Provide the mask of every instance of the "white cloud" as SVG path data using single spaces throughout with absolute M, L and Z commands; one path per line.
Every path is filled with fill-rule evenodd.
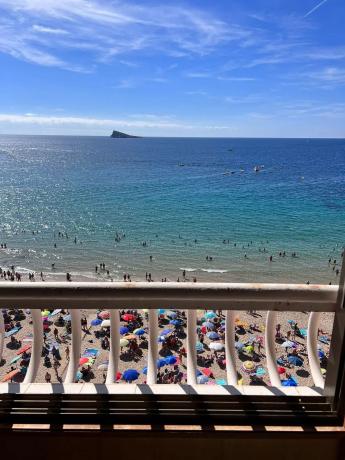
M 208 130 L 232 129 L 228 126 L 195 124 L 173 119 L 175 117 L 149 114 L 145 114 L 136 119 L 129 118 L 118 119 L 98 118 L 74 116 L 61 116 L 39 115 L 30 113 L 22 114 L 12 114 L 0 113 L 0 123 L 5 123 L 21 125 L 28 125 L 45 127 L 62 126 L 73 126 L 87 128 L 96 128 L 103 127 L 109 129 L 144 128 L 165 129 L 177 129 L 187 131 L 194 129 L 210 129 Z
M 250 32 L 236 25 L 229 25 L 201 9 L 171 5 L 146 4 L 121 1 L 91 0 L 0 0 L 0 34 L 3 45 L 0 44 L 0 51 L 37 64 L 79 70 L 83 67 L 66 61 L 61 56 L 66 48 L 74 48 L 84 52 L 94 53 L 88 56 L 88 62 L 105 62 L 115 56 L 140 50 L 150 53 L 156 52 L 181 55 L 197 54 L 202 55 L 209 53 L 217 46 L 232 41 L 238 41 L 250 35 Z M 121 60 L 127 65 L 132 61 Z

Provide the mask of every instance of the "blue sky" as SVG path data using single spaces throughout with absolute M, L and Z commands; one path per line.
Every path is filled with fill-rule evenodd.
M 175 1 L 47 0 L 0 0 L 0 133 L 108 135 L 113 128 L 140 135 L 168 136 L 313 137 L 345 137 L 345 0 L 198 0 Z

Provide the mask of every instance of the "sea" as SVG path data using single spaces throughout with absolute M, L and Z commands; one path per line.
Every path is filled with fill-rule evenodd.
M 43 272 L 45 279 L 65 279 L 66 272 L 71 273 L 73 279 L 123 281 L 123 275 L 129 273 L 132 280 L 145 280 L 148 273 L 154 281 L 182 279 L 183 270 L 187 279 L 201 281 L 254 282 L 337 283 L 345 237 L 345 139 L 161 138 L 115 139 L 108 137 L 37 136 L 1 135 L 0 140 L 0 244 L 0 266 L 4 269 L 13 265 L 20 273 Z M 105 263 L 106 270 L 94 269 Z

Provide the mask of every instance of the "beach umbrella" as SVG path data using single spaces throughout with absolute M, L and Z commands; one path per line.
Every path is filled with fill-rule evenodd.
M 46 317 L 50 315 L 50 311 L 49 310 L 45 310 L 41 312 L 41 316 L 44 317 Z
M 17 333 L 20 329 L 19 327 L 14 327 L 16 328 L 13 328 L 5 333 L 5 336 L 6 338 L 11 336 Z
M 135 380 L 139 377 L 140 374 L 139 373 L 136 369 L 128 369 L 126 370 L 125 370 L 122 376 L 122 378 L 123 380 L 131 382 Z
M 110 317 L 110 312 L 106 311 L 102 311 L 104 312 L 101 312 L 98 314 L 99 318 L 103 319 L 101 320 L 109 319 Z
M 256 370 L 256 375 L 259 377 L 261 377 L 265 375 L 266 374 L 266 370 L 264 368 L 260 367 L 259 366 Z
M 169 334 L 173 332 L 173 330 L 171 329 L 167 329 L 163 330 L 160 334 L 160 336 L 164 336 Z
M 286 369 L 284 367 L 280 366 L 278 366 L 277 369 L 279 374 L 281 374 L 281 375 L 285 373 L 286 371 Z
M 216 384 L 221 385 L 227 385 L 227 384 L 226 380 L 222 379 L 216 379 Z
M 165 342 L 166 337 L 164 336 L 159 336 L 157 340 L 158 343 L 162 343 Z
M 254 347 L 252 345 L 248 345 L 243 348 L 246 352 L 247 353 L 251 354 L 252 353 L 254 352 Z
M 212 370 L 209 368 L 202 368 L 202 373 L 208 377 L 214 376 L 213 375 Z
M 213 311 L 209 311 L 211 312 L 208 312 L 204 315 L 206 319 L 213 319 L 217 317 L 216 313 Z
M 147 375 L 147 370 L 148 370 L 147 366 L 143 368 L 142 373 L 145 375 Z
M 91 321 L 91 326 L 99 326 L 102 322 L 102 320 L 98 318 L 95 319 Z
M 303 360 L 298 356 L 294 355 L 290 355 L 289 357 L 288 355 L 288 362 L 296 366 L 302 366 L 303 364 Z
M 158 309 L 158 314 L 160 315 L 164 315 L 165 313 L 165 309 Z
M 204 347 L 202 343 L 201 342 L 197 342 L 196 344 L 196 348 L 197 352 L 202 352 L 204 351 Z
M 29 350 L 30 348 L 31 350 L 31 346 L 33 345 L 29 344 L 27 345 L 26 345 L 19 349 L 16 353 L 18 355 L 20 355 L 25 352 Z
M 197 378 L 197 383 L 200 384 L 204 384 L 208 382 L 209 380 L 209 378 L 207 376 L 203 375 L 199 375 Z
M 52 313 L 51 312 L 49 316 L 53 317 L 54 316 L 55 316 L 61 312 L 63 310 L 59 309 L 55 309 Z
M 125 347 L 129 345 L 129 341 L 127 339 L 123 338 L 121 339 L 120 340 L 120 347 Z
M 242 342 L 238 341 L 236 342 L 235 343 L 235 348 L 239 350 L 243 348 L 244 348 L 244 344 Z
M 252 361 L 244 361 L 242 365 L 242 370 L 247 373 L 251 373 L 255 372 L 256 366 L 256 364 Z
M 20 369 L 16 369 L 14 370 L 13 370 L 6 374 L 3 378 L 1 382 L 7 382 L 13 378 L 15 376 L 21 372 L 21 370 Z
M 135 329 L 133 333 L 138 336 L 144 335 L 145 334 L 145 330 L 141 328 L 136 328 L 138 329 Z
M 182 326 L 183 322 L 182 320 L 176 319 L 172 319 L 174 320 L 170 320 L 169 323 L 170 324 L 176 326 L 174 327 Z
M 220 351 L 224 349 L 224 344 L 223 344 L 219 342 L 212 342 L 209 346 L 209 348 L 215 351 Z
M 120 334 L 123 335 L 128 333 L 129 332 L 129 328 L 124 326 L 121 326 L 120 329 Z
M 212 340 L 218 340 L 220 338 L 219 335 L 214 331 L 209 332 L 207 333 L 207 337 Z
M 68 314 L 64 316 L 63 319 L 63 320 L 67 322 L 70 321 L 71 321 L 71 316 L 72 315 Z
M 166 314 L 168 318 L 172 319 L 176 319 L 178 315 L 176 312 L 172 311 L 168 311 Z
M 290 378 L 291 379 L 282 380 L 281 382 L 282 386 L 290 387 L 294 387 L 298 386 L 297 382 L 294 379 Z
M 207 332 L 207 328 L 204 326 L 203 325 L 200 329 L 203 334 L 206 334 Z M 199 329 L 199 327 L 197 327 L 197 332 Z
M 133 321 L 135 318 L 133 314 L 124 314 L 122 317 L 123 320 L 127 322 Z
M 284 342 L 281 345 L 281 347 L 286 348 L 290 348 L 295 347 L 295 346 L 294 342 L 288 340 Z
M 110 320 L 106 319 L 108 320 L 103 320 L 101 324 L 101 327 L 110 327 Z
M 167 365 L 166 360 L 164 358 L 161 358 L 157 359 L 157 368 L 159 369 L 164 366 Z
M 213 323 L 209 321 L 206 321 L 201 324 L 206 327 L 208 329 L 209 329 L 213 330 L 215 327 L 214 323 Z
M 165 361 L 167 365 L 172 365 L 176 364 L 177 360 L 178 359 L 174 356 L 172 355 L 165 357 Z
M 81 357 L 79 360 L 79 366 L 81 366 L 89 363 L 90 362 L 90 358 L 86 357 Z

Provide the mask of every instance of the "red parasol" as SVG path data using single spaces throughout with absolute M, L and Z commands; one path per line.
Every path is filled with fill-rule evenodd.
M 135 319 L 134 315 L 130 314 L 124 314 L 122 317 L 123 320 L 127 322 L 132 321 Z

